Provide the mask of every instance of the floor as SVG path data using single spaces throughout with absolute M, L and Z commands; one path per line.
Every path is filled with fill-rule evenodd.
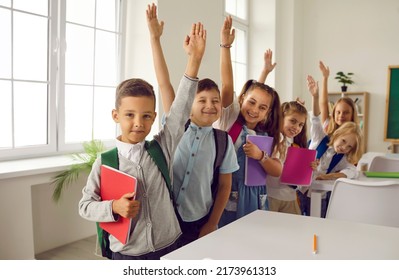
M 96 254 L 96 236 L 94 236 L 71 243 L 42 253 L 36 255 L 36 260 L 107 260 L 101 256 Z

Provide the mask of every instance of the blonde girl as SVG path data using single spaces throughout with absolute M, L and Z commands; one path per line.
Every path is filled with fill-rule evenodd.
M 329 67 L 324 65 L 324 64 L 321 60 L 318 65 L 323 76 L 322 92 L 319 99 L 320 116 L 323 127 L 326 134 L 331 136 L 336 129 L 340 127 L 344 123 L 350 121 L 354 122 L 358 124 L 359 122 L 357 114 L 356 107 L 354 102 L 351 98 L 347 97 L 343 97 L 337 100 L 334 105 L 330 116 L 329 112 L 328 101 L 328 79 L 330 72 Z M 314 149 L 316 145 L 311 141 L 309 148 Z
M 359 160 L 362 154 L 363 138 L 362 131 L 357 123 L 349 121 L 343 123 L 329 136 L 323 128 L 320 117 L 320 110 L 318 104 L 318 85 L 310 75 L 307 79 L 309 91 L 312 95 L 313 107 L 313 114 L 311 117 L 311 141 L 317 151 L 317 156 L 319 163 L 316 168 L 315 177 L 316 180 L 333 180 L 339 178 L 347 178 L 352 179 L 358 176 L 356 168 L 354 164 Z M 325 201 L 322 202 L 322 217 L 325 217 L 329 200 L 329 196 L 331 192 L 327 192 Z M 306 213 L 309 214 L 309 210 L 304 209 Z

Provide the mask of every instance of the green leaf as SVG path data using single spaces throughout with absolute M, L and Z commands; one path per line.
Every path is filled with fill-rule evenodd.
M 53 201 L 57 202 L 60 200 L 63 193 L 66 188 L 77 180 L 82 172 L 90 172 L 94 163 L 97 158 L 99 154 L 105 150 L 103 143 L 99 140 L 92 140 L 83 144 L 84 153 L 80 153 L 72 154 L 72 157 L 76 164 L 72 164 L 68 169 L 60 173 L 53 177 L 51 182 L 54 186 L 53 196 L 52 194 Z

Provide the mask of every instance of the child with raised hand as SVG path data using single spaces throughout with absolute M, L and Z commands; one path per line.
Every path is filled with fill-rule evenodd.
M 109 242 L 112 253 L 112 259 L 134 259 L 138 260 L 157 259 L 177 248 L 177 241 L 181 234 L 179 225 L 170 196 L 167 184 L 160 170 L 148 152 L 145 138 L 149 133 L 156 117 L 155 106 L 155 94 L 151 85 L 140 79 L 128 79 L 117 86 L 115 108 L 112 112 L 112 116 L 115 122 L 119 123 L 122 133 L 116 140 L 117 155 L 120 171 L 136 177 L 137 181 L 136 193 L 127 193 L 119 199 L 107 201 L 102 200 L 100 194 L 100 175 L 101 157 L 94 163 L 86 185 L 83 189 L 83 196 L 79 203 L 79 213 L 83 218 L 97 222 L 116 222 L 120 216 L 131 219 L 131 229 L 130 236 L 126 244 L 121 243 L 113 236 L 109 234 Z M 184 124 L 189 116 L 190 110 L 198 84 L 197 76 L 205 49 L 206 33 L 201 23 L 193 24 L 189 37 L 184 40 L 184 48 L 188 56 L 185 73 L 181 80 L 176 97 L 171 107 L 171 112 L 166 119 L 163 129 L 153 138 L 159 145 L 165 158 L 170 173 L 172 171 L 173 155 L 184 131 Z M 135 196 L 135 200 L 131 199 Z
M 333 107 L 332 112 L 330 117 L 329 111 L 328 88 L 328 80 L 330 72 L 329 67 L 324 65 L 324 64 L 321 60 L 318 65 L 323 76 L 322 91 L 319 100 L 320 116 L 321 120 L 324 130 L 328 135 L 332 135 L 333 132 L 345 122 L 350 121 L 358 123 L 358 120 L 356 108 L 354 101 L 348 97 L 342 97 L 336 101 Z M 311 141 L 309 148 L 314 149 L 315 147 L 315 143 Z
M 267 82 L 266 81 L 267 76 L 272 72 L 277 64 L 276 63 L 272 63 L 272 56 L 273 54 L 271 50 L 269 49 L 265 51 L 264 56 L 264 66 L 260 75 L 258 82 L 263 83 Z
M 154 67 L 159 88 L 161 93 L 163 109 L 165 113 L 168 113 L 175 96 L 174 90 L 170 81 L 170 78 L 166 62 L 164 56 L 161 44 L 161 37 L 163 33 L 164 26 L 164 22 L 158 20 L 157 15 L 157 7 L 153 2 L 150 6 L 149 4 L 146 11 L 147 24 L 150 32 L 150 42 L 152 51 Z
M 255 80 L 250 80 L 246 82 L 238 98 L 234 97 L 233 74 L 231 60 L 230 48 L 235 36 L 235 31 L 232 27 L 232 19 L 229 15 L 224 22 L 221 31 L 221 78 L 222 84 L 221 88 L 222 112 L 220 119 L 213 125 L 224 130 L 229 131 L 230 135 L 234 135 L 233 140 L 240 169 L 233 174 L 232 192 L 227 205 L 220 221 L 219 226 L 225 225 L 255 210 L 263 208 L 262 199 L 264 200 L 266 195 L 266 185 L 254 186 L 248 186 L 244 185 L 245 163 L 246 156 L 256 159 L 262 167 L 269 175 L 276 176 L 280 176 L 282 170 L 282 166 L 279 160 L 274 155 L 270 155 L 265 152 L 260 150 L 256 145 L 245 139 L 248 134 L 268 135 L 274 138 L 273 150 L 279 146 L 280 128 L 280 101 L 277 92 L 272 88 Z
M 320 162 L 316 168 L 315 177 L 316 180 L 333 180 L 339 178 L 347 178 L 352 179 L 357 177 L 358 173 L 354 164 L 359 160 L 362 154 L 362 145 L 363 137 L 359 125 L 354 122 L 348 121 L 342 124 L 330 135 L 325 132 L 319 117 L 320 113 L 319 104 L 319 91 L 317 82 L 310 76 L 307 77 L 308 89 L 312 96 L 312 104 L 313 114 L 311 117 L 311 139 L 317 152 L 317 158 Z M 322 205 L 322 217 L 325 217 L 328 204 L 329 196 L 330 192 L 327 192 L 326 200 Z
M 282 154 L 278 154 L 279 159 L 284 163 L 288 147 L 292 146 L 306 148 L 307 146 L 307 139 L 306 134 L 307 130 L 306 126 L 307 120 L 307 111 L 302 102 L 298 98 L 296 101 L 284 102 L 281 106 L 281 111 L 283 120 L 282 122 L 281 137 L 280 142 Z M 266 179 L 268 208 L 271 211 L 294 214 L 301 214 L 301 210 L 298 202 L 297 195 L 296 186 L 282 184 L 279 177 L 268 175 Z M 277 63 L 272 63 L 272 52 L 269 48 L 264 54 L 264 66 L 257 82 L 265 83 L 267 77 L 274 69 Z
M 239 168 L 231 139 L 225 131 L 213 129 L 212 124 L 219 118 L 221 111 L 220 91 L 216 83 L 209 78 L 199 80 L 197 93 L 191 108 L 191 113 L 187 128 L 175 152 L 173 164 L 173 192 L 176 205 L 176 211 L 182 232 L 178 247 L 183 246 L 217 229 L 218 223 L 228 199 L 231 189 L 232 173 Z M 174 96 L 173 88 L 165 85 L 170 85 L 167 67 L 164 59 L 160 59 L 161 46 L 159 42 L 160 30 L 163 25 L 158 22 L 155 5 L 148 6 L 147 15 L 148 24 L 151 35 L 151 41 L 153 46 L 154 66 L 157 73 L 157 79 L 160 84 L 160 89 L 162 100 L 173 100 Z M 170 105 L 164 103 L 164 111 L 169 113 Z M 154 37 L 158 39 L 154 41 Z

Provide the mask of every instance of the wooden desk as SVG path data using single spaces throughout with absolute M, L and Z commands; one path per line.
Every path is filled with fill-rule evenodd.
M 371 225 L 326 219 L 258 210 L 218 230 L 162 257 L 166 260 L 196 260 L 207 259 L 230 260 L 295 260 L 299 259 L 310 260 L 331 259 L 357 259 L 361 260 L 372 259 L 399 259 L 399 228 Z M 318 235 L 318 254 L 313 254 L 313 234 Z

